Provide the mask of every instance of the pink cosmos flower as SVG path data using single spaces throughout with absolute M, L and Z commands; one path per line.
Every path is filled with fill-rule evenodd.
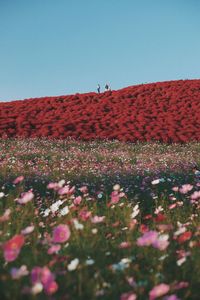
M 60 188 L 59 187 L 58 194 L 60 195 L 64 195 L 69 193 L 70 187 L 69 185 L 65 185 L 64 187 Z
M 47 253 L 50 255 L 56 253 L 61 249 L 61 245 L 57 244 L 55 245 L 53 245 L 49 248 Z
M 119 246 L 120 249 L 126 249 L 131 247 L 131 243 L 129 242 L 121 242 Z
M 3 215 L 1 216 L 0 217 L 0 223 L 7 221 L 10 219 L 11 210 L 10 209 L 6 209 Z
M 13 182 L 13 184 L 17 184 L 23 181 L 24 180 L 24 176 L 18 176 Z
M 178 192 L 179 188 L 176 186 L 172 188 L 173 191 Z
M 175 286 L 174 288 L 177 290 L 184 288 L 187 288 L 189 285 L 189 283 L 184 281 L 180 281 L 182 282 L 178 282 Z
M 80 218 L 84 221 L 88 220 L 90 218 L 91 214 L 91 212 L 84 208 L 85 209 L 82 209 L 79 213 Z
M 75 198 L 73 202 L 75 206 L 76 204 L 77 206 L 80 205 L 81 201 L 82 201 L 82 197 L 80 196 L 79 196 Z
M 162 251 L 166 249 L 168 247 L 169 243 L 168 239 L 169 237 L 169 235 L 167 234 L 162 234 L 164 235 L 160 235 L 157 239 L 158 240 L 154 241 L 152 245 L 153 245 L 153 247 L 158 249 Z
M 46 294 L 51 295 L 55 293 L 57 291 L 58 287 L 58 286 L 55 280 L 54 280 L 55 278 L 53 274 L 47 267 L 42 267 L 44 268 L 38 267 L 37 266 L 33 268 L 31 272 L 31 280 L 33 285 L 36 285 L 37 283 L 41 283 L 46 293 Z
M 8 262 L 14 261 L 18 256 L 21 250 L 21 248 L 24 244 L 25 240 L 23 235 L 16 235 L 11 238 L 11 239 L 4 243 L 3 247 L 4 255 L 5 260 Z
M 136 294 L 131 292 L 127 292 L 129 293 L 123 293 L 120 298 L 120 300 L 136 300 L 137 298 Z
M 185 194 L 192 190 L 193 189 L 193 185 L 189 184 L 184 184 L 184 186 L 183 184 L 179 190 L 180 193 Z
M 34 195 L 31 190 L 30 191 L 22 193 L 20 199 L 19 197 L 16 201 L 21 204 L 25 204 L 32 200 L 34 197 Z
M 163 300 L 180 300 L 180 298 L 179 298 L 174 294 L 173 294 L 169 296 L 165 296 Z
M 19 268 L 12 268 L 10 272 L 12 279 L 20 279 L 20 278 L 29 274 L 29 270 L 28 272 L 27 267 L 26 265 L 23 265 Z
M 200 191 L 196 191 L 191 195 L 191 199 L 194 200 L 195 200 L 200 198 Z
M 57 190 L 60 188 L 59 184 L 55 182 L 50 182 L 47 186 L 48 189 L 52 189 L 56 191 Z
M 69 195 L 73 194 L 75 190 L 75 189 L 74 185 L 71 189 L 69 185 L 65 185 L 65 186 L 59 189 L 58 192 L 59 195 L 67 195 L 65 194 Z
M 110 204 L 115 204 L 119 202 L 120 198 L 118 191 L 113 191 L 111 194 L 111 199 Z
M 137 243 L 138 246 L 148 246 L 153 244 L 151 243 L 153 243 L 157 240 L 158 236 L 158 233 L 155 231 L 147 231 L 149 232 L 145 232 L 142 237 L 138 238 Z
M 177 205 L 176 203 L 169 205 L 168 207 L 170 210 L 175 208 Z
M 96 216 L 98 215 L 94 216 L 95 217 L 91 218 L 91 222 L 94 223 L 94 224 L 103 222 L 105 218 L 105 216 Z
M 135 281 L 134 277 L 127 277 L 126 279 L 129 285 L 134 288 L 137 287 L 136 281 Z
M 29 225 L 31 226 L 28 226 L 22 230 L 21 229 L 21 234 L 25 235 L 29 234 L 33 232 L 35 227 L 33 225 Z
M 62 224 L 58 225 L 58 226 L 54 228 L 53 233 L 53 237 L 52 241 L 55 243 L 62 243 L 66 242 L 69 238 L 71 234 L 70 230 L 68 226 L 63 224 Z
M 170 288 L 170 286 L 164 283 L 162 283 L 158 285 L 153 288 L 149 293 L 149 300 L 153 300 L 164 295 L 169 292 Z
M 78 189 L 84 194 L 88 192 L 88 190 L 87 186 L 82 186 L 82 187 Z

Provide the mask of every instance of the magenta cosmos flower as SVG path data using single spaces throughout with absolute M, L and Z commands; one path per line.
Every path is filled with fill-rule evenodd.
M 49 267 L 42 267 L 44 268 L 38 267 L 37 266 L 33 268 L 31 272 L 31 280 L 33 285 L 38 284 L 36 283 L 41 283 L 44 289 L 46 294 L 50 295 L 54 294 L 57 290 L 58 288 L 58 284 L 56 283 L 54 274 L 47 268 Z
M 58 225 L 58 226 L 54 228 L 53 233 L 53 240 L 51 240 L 55 243 L 62 243 L 66 242 L 69 238 L 71 234 L 70 230 L 68 226 L 64 224 L 62 224 Z
M 21 250 L 21 248 L 24 244 L 25 240 L 23 235 L 15 235 L 3 245 L 4 257 L 7 262 L 10 262 L 15 260 L 18 256 Z

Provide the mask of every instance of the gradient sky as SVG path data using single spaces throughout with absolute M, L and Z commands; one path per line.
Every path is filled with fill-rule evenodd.
M 60 95 L 94 91 L 98 83 L 103 87 L 107 81 L 113 90 L 140 83 L 182 79 L 200 78 L 200 0 L 194 0 L 60 0 L 0 0 L 0 101 L 46 96 Z

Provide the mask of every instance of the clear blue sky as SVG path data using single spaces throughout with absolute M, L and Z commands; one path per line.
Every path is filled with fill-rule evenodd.
M 0 101 L 46 96 L 60 95 L 85 92 L 95 90 L 98 83 L 104 86 L 106 82 L 110 83 L 112 90 L 141 83 L 150 82 L 191 78 L 200 78 L 200 0 L 194 0 L 61 0 L 0 0 Z

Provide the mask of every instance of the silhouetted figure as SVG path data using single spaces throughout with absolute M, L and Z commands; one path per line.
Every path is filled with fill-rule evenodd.
M 100 93 L 100 85 L 98 84 L 97 88 L 97 92 Z
M 110 91 L 111 90 L 108 84 L 106 84 L 105 87 L 105 91 Z

